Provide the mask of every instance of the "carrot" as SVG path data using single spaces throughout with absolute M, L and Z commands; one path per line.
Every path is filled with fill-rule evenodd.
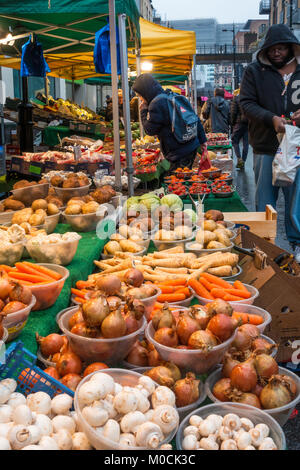
M 161 290 L 162 294 L 171 294 L 175 292 L 175 287 L 171 286 L 166 286 L 159 284 L 156 286 Z
M 11 278 L 19 280 L 26 281 L 34 283 L 39 283 L 46 282 L 44 277 L 41 277 L 37 275 L 32 275 L 24 273 L 14 272 L 9 272 L 8 274 Z M 51 279 L 53 280 L 48 280 L 47 283 L 53 282 L 55 280 Z
M 15 264 L 18 272 L 31 275 L 36 275 L 38 274 L 37 270 L 36 270 L 30 266 L 23 263 L 19 262 Z M 51 279 L 50 277 L 45 275 L 41 275 L 40 277 L 43 277 L 45 281 L 46 280 L 50 281 Z
M 255 325 L 259 325 L 263 323 L 263 319 L 261 316 L 253 314 L 249 314 L 240 312 L 236 312 L 234 311 L 231 317 L 237 320 L 242 320 L 243 324 L 249 323 Z
M 78 297 L 75 297 L 74 300 L 79 303 L 82 304 L 86 302 L 86 300 L 82 298 Z
M 188 284 L 196 293 L 198 295 L 201 297 L 206 298 L 204 299 L 214 300 L 214 298 L 210 293 L 200 282 L 195 279 L 190 279 L 188 283 Z
M 76 282 L 76 288 L 80 290 L 83 289 L 88 288 L 86 287 L 90 287 L 94 284 L 93 283 L 89 281 L 84 281 L 80 280 Z
M 156 302 L 154 306 L 154 309 L 157 310 L 162 308 L 163 306 L 161 303 L 157 302 Z
M 171 294 L 162 294 L 159 296 L 158 297 L 158 302 L 167 302 L 172 303 L 180 301 L 185 300 L 186 297 L 185 294 L 180 294 L 175 293 Z
M 209 291 L 213 290 L 211 289 L 218 286 L 215 286 L 217 285 L 212 284 L 204 278 L 200 277 L 199 282 Z
M 76 296 L 81 298 L 84 299 L 85 299 L 85 292 L 82 291 L 74 288 L 71 288 L 71 290 L 72 294 L 76 295 Z
M 189 288 L 187 287 L 183 287 L 178 289 L 174 292 L 177 294 L 184 294 L 186 298 L 187 298 L 191 297 L 191 293 Z
M 30 266 L 41 274 L 45 276 L 45 275 L 55 280 L 59 280 L 63 277 L 60 274 L 52 270 L 40 265 L 27 262 L 22 262 L 25 264 Z
M 172 287 L 179 286 L 186 286 L 187 281 L 185 280 L 187 279 L 175 279 L 173 280 L 168 280 L 161 282 L 160 281 L 160 285 L 167 286 L 174 286 Z
M 228 302 L 235 302 L 245 300 L 244 298 L 239 297 L 226 293 L 226 294 L 223 299 L 224 300 Z
M 228 294 L 243 298 L 245 299 L 249 299 L 251 297 L 251 293 L 248 291 L 246 292 L 243 290 L 232 289 L 234 288 L 230 289 L 226 289 L 226 291 Z
M 6 272 L 8 272 L 12 270 L 12 267 L 5 265 L 0 265 L 0 270 L 2 270 Z
M 23 286 L 29 286 L 36 285 L 31 282 L 26 281 L 22 280 L 20 280 L 17 282 Z
M 224 289 L 220 288 L 213 288 L 211 291 L 211 295 L 215 298 L 225 299 L 223 298 L 225 297 L 227 293 Z
M 234 288 L 238 290 L 245 291 L 243 292 L 248 292 L 247 288 L 244 285 L 241 281 L 237 280 L 234 283 Z
M 202 273 L 200 277 L 206 278 L 205 279 L 209 282 L 215 284 L 220 287 L 226 289 L 231 289 L 232 287 L 232 285 L 225 281 L 223 279 L 213 275 L 206 273 Z

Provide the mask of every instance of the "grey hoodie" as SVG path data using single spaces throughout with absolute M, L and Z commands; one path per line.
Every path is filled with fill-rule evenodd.
M 206 119 L 211 118 L 211 125 L 213 133 L 224 133 L 228 134 L 229 132 L 230 114 L 230 110 L 229 105 L 223 97 L 217 96 L 209 100 L 206 111 L 204 116 Z

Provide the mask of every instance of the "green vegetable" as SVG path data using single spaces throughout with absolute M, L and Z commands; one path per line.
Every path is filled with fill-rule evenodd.
M 184 213 L 189 216 L 192 221 L 193 224 L 196 224 L 197 219 L 197 215 L 196 212 L 195 212 L 191 209 L 188 209 L 184 210 Z
M 165 196 L 161 199 L 161 203 L 162 205 L 166 205 L 173 211 L 182 210 L 183 206 L 183 203 L 179 196 L 178 196 L 174 194 L 170 194 Z

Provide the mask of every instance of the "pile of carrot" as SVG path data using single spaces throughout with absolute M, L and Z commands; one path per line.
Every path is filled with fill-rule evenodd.
M 16 281 L 22 285 L 26 286 L 30 286 L 48 284 L 59 280 L 63 277 L 57 272 L 42 266 L 32 263 L 23 261 L 25 262 L 19 262 L 15 264 L 15 269 L 9 266 L 3 265 L 0 266 L 0 270 L 4 270 L 12 280 Z
M 74 296 L 74 300 L 78 303 L 82 304 L 86 302 L 86 297 L 85 299 L 86 293 L 90 292 L 86 289 L 90 287 L 94 284 L 91 283 L 93 282 L 80 280 L 76 282 L 76 288 L 71 288 L 71 291 Z
M 214 300 L 220 298 L 226 301 L 231 302 L 241 301 L 247 299 L 251 298 L 251 293 L 247 289 L 240 281 L 235 281 L 233 285 L 218 277 L 207 273 L 204 273 L 200 275 L 199 281 L 192 278 L 187 284 L 201 297 L 210 300 Z
M 156 283 L 155 285 L 161 290 L 161 294 L 157 297 L 157 302 L 162 304 L 166 302 L 170 303 L 174 303 L 182 301 L 188 299 L 192 295 L 187 283 L 186 279 L 176 279 L 172 280 L 167 280 L 163 282 Z

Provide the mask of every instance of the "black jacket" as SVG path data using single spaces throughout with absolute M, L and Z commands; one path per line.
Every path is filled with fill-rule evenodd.
M 207 107 L 204 114 L 205 119 L 211 118 L 211 127 L 213 133 L 222 133 L 229 134 L 230 116 L 230 110 L 229 105 L 223 97 L 219 96 L 216 96 L 208 101 Z
M 284 116 L 288 117 L 299 108 L 300 102 L 300 67 L 299 63 L 300 51 L 300 43 L 286 25 L 273 25 L 269 30 L 266 36 L 265 42 L 257 55 L 257 61 L 249 65 L 245 71 L 241 86 L 240 97 L 241 106 L 249 120 L 249 126 L 250 142 L 254 149 L 254 153 L 274 156 L 278 148 L 278 141 L 272 120 L 274 116 Z M 281 75 L 277 69 L 271 65 L 266 55 L 266 51 L 271 45 L 286 43 L 293 45 L 294 53 L 298 61 L 297 69 L 291 78 L 286 91 L 284 81 Z
M 133 86 L 133 90 L 144 98 L 149 106 L 141 110 L 141 118 L 144 129 L 147 134 L 151 136 L 157 135 L 161 145 L 161 150 L 166 159 L 172 162 L 178 161 L 190 155 L 196 151 L 202 143 L 206 143 L 206 136 L 202 124 L 198 118 L 198 136 L 192 141 L 182 144 L 178 143 L 172 132 L 167 103 L 167 100 L 162 97 L 152 103 L 155 97 L 161 94 L 167 94 L 158 82 L 149 74 L 143 74 L 136 79 Z
M 232 100 L 230 113 L 231 125 L 232 127 L 237 126 L 246 125 L 248 124 L 248 120 L 245 115 L 241 106 L 240 101 L 240 96 L 237 96 Z

